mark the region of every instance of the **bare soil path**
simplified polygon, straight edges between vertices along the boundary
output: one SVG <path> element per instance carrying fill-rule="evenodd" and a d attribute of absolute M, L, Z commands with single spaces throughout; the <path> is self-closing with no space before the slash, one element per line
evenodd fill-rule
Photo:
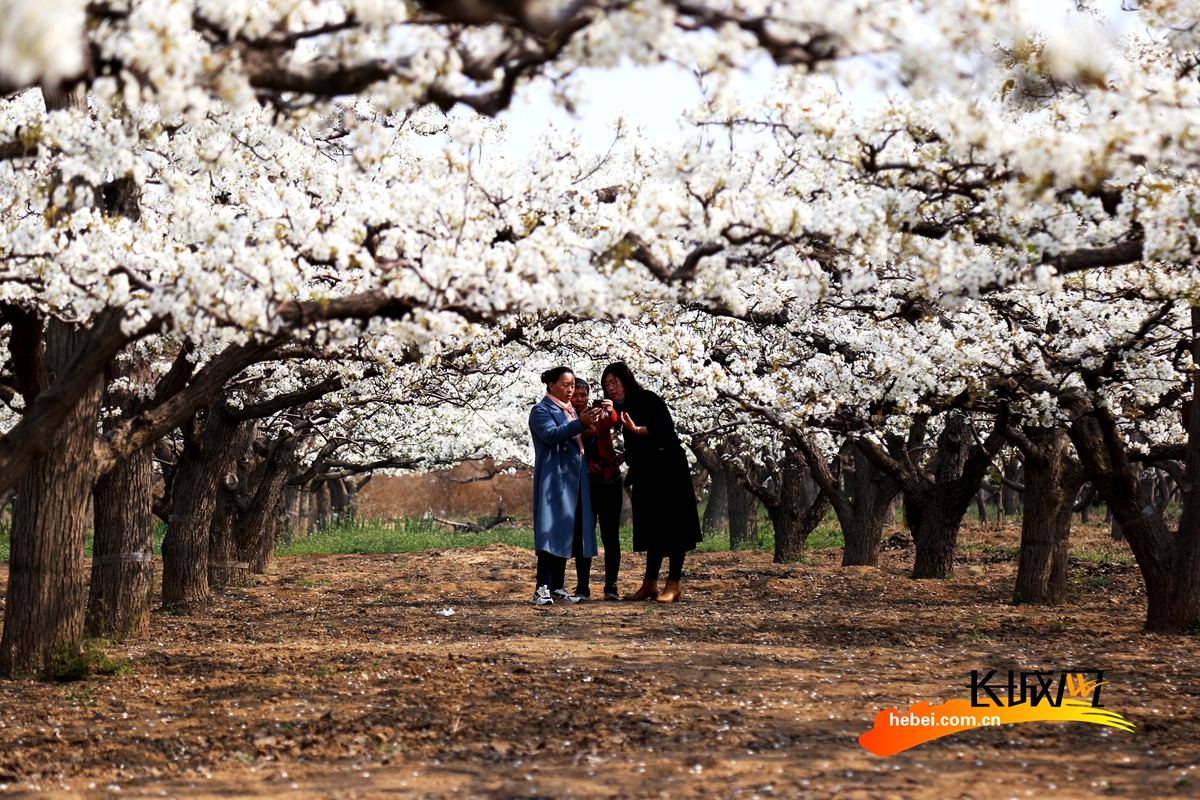
<path fill-rule="evenodd" d="M 1060 609 L 1010 605 L 1016 531 L 975 526 L 965 532 L 955 580 L 914 582 L 905 576 L 912 549 L 888 551 L 879 569 L 840 569 L 838 549 L 814 551 L 811 564 L 778 566 L 763 552 L 700 554 L 689 559 L 681 604 L 594 603 L 541 610 L 530 606 L 533 553 L 505 546 L 385 556 L 290 557 L 252 588 L 219 591 L 211 613 L 196 618 L 155 614 L 152 640 L 105 649 L 112 659 L 128 659 L 132 671 L 68 684 L 0 682 L 0 791 L 45 796 L 556 798 L 712 797 L 969 798 L 1197 797 L 1200 780 L 1200 638 L 1144 635 L 1140 580 L 1132 563 L 1074 562 L 1072 603 Z M 963 696 L 971 669 L 1108 669 L 1104 705 L 1137 723 L 1133 734 L 1092 725 L 1037 723 L 959 734 L 886 758 L 873 757 L 856 743 L 881 709 Z M 627 555 L 624 581 L 630 589 L 644 562 Z"/>

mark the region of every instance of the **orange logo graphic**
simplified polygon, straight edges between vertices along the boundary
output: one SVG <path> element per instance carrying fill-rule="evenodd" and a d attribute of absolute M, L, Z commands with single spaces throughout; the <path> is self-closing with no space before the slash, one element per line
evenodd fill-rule
<path fill-rule="evenodd" d="M 873 728 L 859 737 L 860 744 L 875 755 L 890 756 L 929 741 L 966 730 L 1010 724 L 1041 721 L 1086 722 L 1132 731 L 1135 726 L 1119 714 L 1100 707 L 1100 688 L 1110 682 L 1103 680 L 1103 671 L 1090 670 L 1060 673 L 1032 672 L 1015 673 L 1009 670 L 1007 684 L 991 685 L 997 671 L 993 670 L 980 680 L 978 671 L 971 673 L 971 699 L 954 699 L 936 706 L 923 702 L 913 705 L 904 714 L 892 707 L 877 714 Z M 1092 681 L 1084 673 L 1096 674 Z"/>

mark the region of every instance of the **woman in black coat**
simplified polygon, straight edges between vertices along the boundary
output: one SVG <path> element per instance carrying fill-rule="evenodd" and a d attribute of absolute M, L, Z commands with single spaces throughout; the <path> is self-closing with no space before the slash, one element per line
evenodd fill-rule
<path fill-rule="evenodd" d="M 625 431 L 626 463 L 630 466 L 624 485 L 631 487 L 633 526 L 633 551 L 647 553 L 646 573 L 641 589 L 623 599 L 630 600 L 656 599 L 661 602 L 675 602 L 680 597 L 680 581 L 685 555 L 703 539 L 687 458 L 665 402 L 656 394 L 641 387 L 626 364 L 618 362 L 605 367 L 601 381 L 604 393 L 613 403 Z M 662 593 L 658 589 L 658 577 L 664 557 L 670 560 L 668 578 Z"/>

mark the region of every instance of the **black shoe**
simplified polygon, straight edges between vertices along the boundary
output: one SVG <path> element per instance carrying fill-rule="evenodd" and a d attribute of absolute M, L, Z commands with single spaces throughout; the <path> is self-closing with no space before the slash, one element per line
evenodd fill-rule
<path fill-rule="evenodd" d="M 591 599 L 590 588 L 585 586 L 577 586 L 573 592 L 575 596 L 585 601 Z"/>
<path fill-rule="evenodd" d="M 614 584 L 609 584 L 604 587 L 604 599 L 607 601 L 619 601 L 621 598 L 617 586 Z"/>

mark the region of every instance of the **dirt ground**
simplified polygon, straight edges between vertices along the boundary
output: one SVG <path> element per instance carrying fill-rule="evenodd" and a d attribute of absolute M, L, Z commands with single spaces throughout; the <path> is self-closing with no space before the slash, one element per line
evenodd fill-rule
<path fill-rule="evenodd" d="M 1196 797 L 1200 776 L 1198 638 L 1142 634 L 1143 594 L 1135 567 L 1094 530 L 1093 550 L 1114 550 L 1116 562 L 1074 561 L 1072 602 L 1061 609 L 1010 605 L 1016 531 L 974 526 L 964 533 L 957 578 L 916 582 L 906 577 L 912 548 L 887 551 L 879 569 L 840 569 L 840 550 L 814 550 L 810 564 L 777 566 L 765 552 L 695 554 L 686 564 L 684 601 L 676 605 L 599 602 L 540 610 L 531 606 L 533 554 L 504 545 L 415 555 L 291 557 L 253 588 L 223 590 L 204 617 L 154 616 L 152 640 L 105 649 L 112 659 L 129 659 L 127 671 L 69 684 L 0 682 L 0 791 L 65 796 L 544 798 L 724 797 L 959 798 Z M 884 759 L 857 744 L 879 710 L 964 696 L 971 669 L 1105 668 L 1104 705 L 1138 725 L 1134 734 L 1082 723 L 1033 723 L 959 734 Z M 623 588 L 634 589 L 643 561 L 625 557 Z"/>

